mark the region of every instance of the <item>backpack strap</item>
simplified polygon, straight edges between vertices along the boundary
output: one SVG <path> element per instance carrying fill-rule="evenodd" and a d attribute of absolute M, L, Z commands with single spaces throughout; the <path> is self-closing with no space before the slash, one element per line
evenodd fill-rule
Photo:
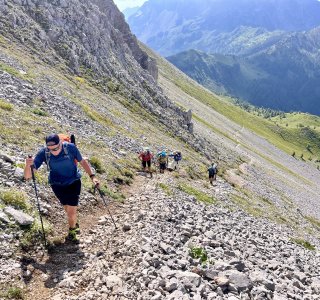
<path fill-rule="evenodd" d="M 62 142 L 62 146 L 65 156 L 68 156 L 70 159 L 69 155 L 68 146 L 67 148 L 67 143 L 66 142 Z"/>
<path fill-rule="evenodd" d="M 70 160 L 75 162 L 75 160 L 69 153 L 68 146 L 68 142 L 64 142 L 63 141 L 62 146 L 64 152 L 64 156 L 67 156 Z"/>
<path fill-rule="evenodd" d="M 51 153 L 50 152 L 48 148 L 46 146 L 45 153 L 45 158 L 47 167 L 47 171 L 50 172 L 50 165 L 49 167 Z"/>
<path fill-rule="evenodd" d="M 63 142 L 62 145 L 64 153 L 64 155 L 68 157 L 71 161 L 73 161 L 75 165 L 77 165 L 77 161 L 73 156 L 69 154 L 68 146 L 68 142 Z"/>

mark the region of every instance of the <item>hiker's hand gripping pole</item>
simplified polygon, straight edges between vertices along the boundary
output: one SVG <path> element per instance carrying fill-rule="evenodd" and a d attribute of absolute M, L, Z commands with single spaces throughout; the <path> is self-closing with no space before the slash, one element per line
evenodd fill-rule
<path fill-rule="evenodd" d="M 108 205 L 104 197 L 104 195 L 99 186 L 100 185 L 95 185 L 94 190 L 98 190 L 98 192 L 103 201 L 104 205 L 105 205 L 108 212 L 115 227 L 117 229 L 116 223 L 115 222 L 110 211 L 108 207 Z"/>
<path fill-rule="evenodd" d="M 35 193 L 36 194 L 37 206 L 39 214 L 42 230 L 43 237 L 45 248 L 47 245 L 47 243 L 44 229 L 42 217 L 41 213 L 39 197 L 38 196 L 38 192 L 37 188 L 35 175 L 34 170 L 34 164 L 30 165 L 32 177 Z M 30 155 L 27 157 L 32 158 L 32 156 Z"/>

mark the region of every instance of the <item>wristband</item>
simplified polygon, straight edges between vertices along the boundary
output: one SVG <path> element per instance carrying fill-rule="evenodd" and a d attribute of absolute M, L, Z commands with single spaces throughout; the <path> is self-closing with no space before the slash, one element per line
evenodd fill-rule
<path fill-rule="evenodd" d="M 95 178 L 95 174 L 92 174 L 88 176 L 92 179 L 94 176 Z"/>

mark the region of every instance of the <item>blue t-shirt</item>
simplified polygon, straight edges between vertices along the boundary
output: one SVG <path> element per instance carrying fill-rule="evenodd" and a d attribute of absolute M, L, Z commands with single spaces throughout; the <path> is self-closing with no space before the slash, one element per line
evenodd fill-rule
<path fill-rule="evenodd" d="M 174 154 L 174 159 L 175 161 L 179 161 L 182 160 L 182 156 L 181 153 L 178 153 Z"/>
<path fill-rule="evenodd" d="M 73 144 L 64 142 L 62 147 L 67 147 L 68 156 L 65 152 L 63 148 L 62 148 L 60 153 L 56 156 L 50 153 L 49 160 L 49 168 L 50 170 L 48 178 L 50 185 L 60 185 L 64 186 L 69 185 L 75 181 L 81 178 L 81 174 L 76 164 L 75 159 L 79 162 L 83 159 L 77 147 Z M 46 147 L 43 147 L 37 154 L 34 160 L 34 165 L 37 170 L 45 161 L 46 164 Z"/>

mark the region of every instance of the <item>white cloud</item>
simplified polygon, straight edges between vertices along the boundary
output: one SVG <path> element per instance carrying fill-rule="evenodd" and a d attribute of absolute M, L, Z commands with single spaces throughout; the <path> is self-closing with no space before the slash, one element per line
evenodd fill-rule
<path fill-rule="evenodd" d="M 125 8 L 140 6 L 145 2 L 148 0 L 113 0 L 114 2 L 122 12 Z"/>

